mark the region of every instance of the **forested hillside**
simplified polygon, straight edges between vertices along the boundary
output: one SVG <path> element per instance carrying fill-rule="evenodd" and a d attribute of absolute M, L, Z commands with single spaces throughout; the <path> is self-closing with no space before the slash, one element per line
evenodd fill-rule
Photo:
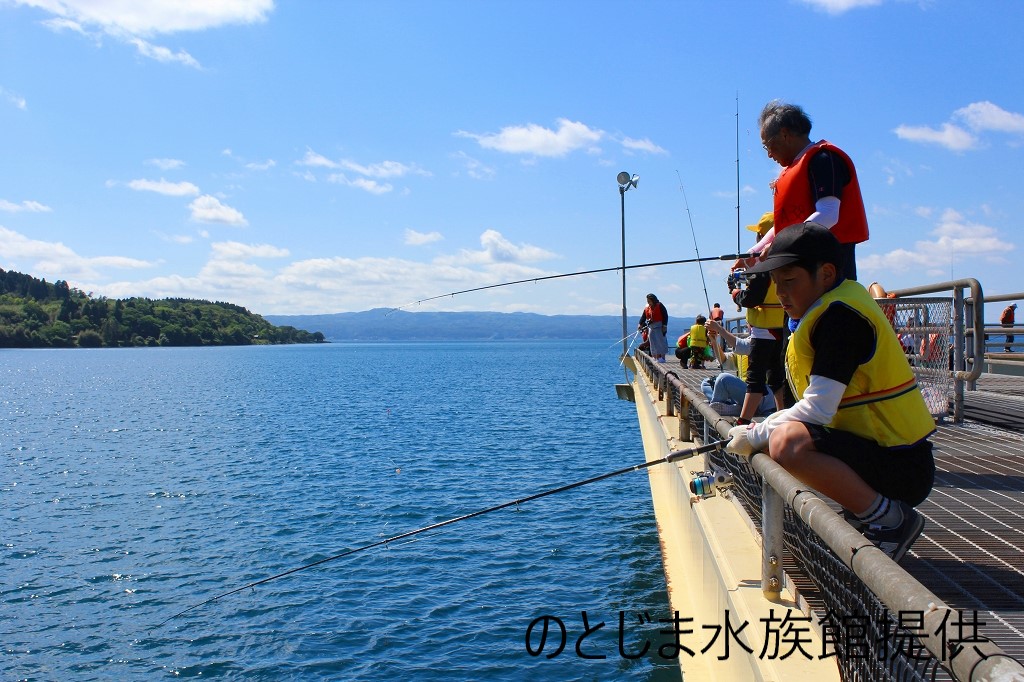
<path fill-rule="evenodd" d="M 59 280 L 52 284 L 22 273 L 0 269 L 0 348 L 167 346 L 186 346 L 314 343 L 325 342 L 321 332 L 312 333 L 289 326 L 276 326 L 240 306 L 228 303 L 186 299 L 160 299 L 133 298 L 113 300 L 102 297 L 93 297 Z"/>

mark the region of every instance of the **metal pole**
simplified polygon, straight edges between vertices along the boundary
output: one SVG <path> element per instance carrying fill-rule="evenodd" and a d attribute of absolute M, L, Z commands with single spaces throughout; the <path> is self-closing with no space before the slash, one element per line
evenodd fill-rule
<path fill-rule="evenodd" d="M 621 309 L 622 323 L 623 346 L 622 353 L 624 357 L 627 353 L 627 319 L 626 296 L 626 270 L 625 241 L 625 225 L 624 196 L 627 186 L 620 186 L 621 222 L 621 260 L 622 268 L 621 275 L 622 297 L 622 311 Z"/>

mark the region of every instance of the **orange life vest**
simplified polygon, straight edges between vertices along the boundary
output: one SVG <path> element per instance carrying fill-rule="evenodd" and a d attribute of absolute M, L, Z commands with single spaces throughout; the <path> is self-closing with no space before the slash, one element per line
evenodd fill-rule
<path fill-rule="evenodd" d="M 841 243 L 859 243 L 868 240 L 868 228 L 865 210 L 855 168 L 849 156 L 839 148 L 824 140 L 812 145 L 791 165 L 783 169 L 776 182 L 774 190 L 774 212 L 776 233 L 788 226 L 804 222 L 816 210 L 814 197 L 810 187 L 809 164 L 812 157 L 824 148 L 845 160 L 850 173 L 850 182 L 843 188 L 838 223 L 830 229 Z"/>
<path fill-rule="evenodd" d="M 939 342 L 940 334 L 936 333 L 932 333 L 921 340 L 919 351 L 921 359 L 928 362 L 936 362 L 943 358 L 943 353 L 944 349 Z"/>

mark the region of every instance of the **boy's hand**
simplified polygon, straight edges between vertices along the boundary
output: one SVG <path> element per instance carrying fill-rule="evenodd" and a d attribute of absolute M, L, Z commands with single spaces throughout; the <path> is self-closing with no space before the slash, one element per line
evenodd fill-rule
<path fill-rule="evenodd" d="M 729 453 L 741 456 L 748 457 L 752 455 L 755 451 L 754 447 L 750 442 L 747 435 L 748 429 L 748 425 L 736 425 L 730 429 L 729 434 L 730 439 L 725 449 Z"/>

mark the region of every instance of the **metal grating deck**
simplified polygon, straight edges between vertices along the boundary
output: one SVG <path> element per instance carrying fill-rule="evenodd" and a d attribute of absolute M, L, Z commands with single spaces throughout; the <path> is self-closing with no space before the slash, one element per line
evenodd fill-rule
<path fill-rule="evenodd" d="M 1003 429 L 967 422 L 963 425 L 942 425 L 934 439 L 937 470 L 933 492 L 919 508 L 928 521 L 925 530 L 901 565 L 950 606 L 978 613 L 979 620 L 985 622 L 983 632 L 1013 657 L 1024 661 L 1024 436 Z M 1024 389 L 1024 378 L 1017 378 L 1018 385 Z"/>

